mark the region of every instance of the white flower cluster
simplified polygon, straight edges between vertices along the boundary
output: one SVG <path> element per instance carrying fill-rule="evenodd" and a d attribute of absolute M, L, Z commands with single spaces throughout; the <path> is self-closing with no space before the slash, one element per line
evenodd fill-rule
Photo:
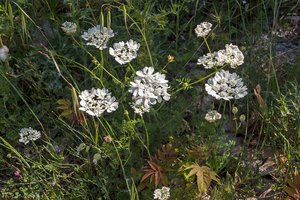
<path fill-rule="evenodd" d="M 20 137 L 19 142 L 23 142 L 25 145 L 31 140 L 35 141 L 36 140 L 40 138 L 41 136 L 40 132 L 31 128 L 31 127 L 27 128 L 23 128 L 21 129 L 19 134 L 21 138 Z"/>
<path fill-rule="evenodd" d="M 8 55 L 9 49 L 8 50 L 7 46 L 3 45 L 3 48 L 0 48 L 0 59 L 3 61 L 5 61 Z"/>
<path fill-rule="evenodd" d="M 162 189 L 156 189 L 154 192 L 154 199 L 163 200 L 168 200 L 170 196 L 170 188 L 163 186 Z"/>
<path fill-rule="evenodd" d="M 100 117 L 103 112 L 106 111 L 109 113 L 115 111 L 118 107 L 118 102 L 115 102 L 115 97 L 111 97 L 111 93 L 109 93 L 107 89 L 96 89 L 92 88 L 90 93 L 88 90 L 83 91 L 79 96 L 81 100 L 80 103 L 81 107 L 78 109 L 87 112 L 88 114 L 93 116 Z"/>
<path fill-rule="evenodd" d="M 134 103 L 130 106 L 135 110 L 133 111 L 141 116 L 143 115 L 143 113 L 151 111 L 150 110 L 150 108 L 146 108 L 142 105 L 138 105 L 135 103 Z"/>
<path fill-rule="evenodd" d="M 123 41 L 118 43 L 114 43 L 113 48 L 111 47 L 109 48 L 109 52 L 114 58 L 115 56 L 115 60 L 122 65 L 127 63 L 137 57 L 137 52 L 140 46 L 140 44 L 130 39 L 130 40 L 125 43 Z"/>
<path fill-rule="evenodd" d="M 222 99 L 226 100 L 233 99 L 233 98 L 238 99 L 242 98 L 248 94 L 246 90 L 247 90 L 246 86 L 243 86 L 242 78 L 241 78 L 235 73 L 232 74 L 228 72 L 230 71 L 224 71 L 223 69 L 216 73 L 216 74 L 214 78 L 210 78 L 205 85 L 205 89 L 208 93 L 209 95 L 213 96 L 217 99 Z"/>
<path fill-rule="evenodd" d="M 159 104 L 163 99 L 167 101 L 170 99 L 170 94 L 167 93 L 167 89 L 169 88 L 168 83 L 167 85 L 168 80 L 165 80 L 165 74 L 162 74 L 158 72 L 154 74 L 153 75 L 154 69 L 153 67 L 146 67 L 141 71 L 137 71 L 136 73 L 138 76 L 134 78 L 134 82 L 130 83 L 131 87 L 129 90 L 129 92 L 134 94 L 132 95 L 136 97 L 136 105 L 141 105 L 146 109 L 150 108 L 150 105 L 153 105 L 157 103 L 158 100 Z"/>
<path fill-rule="evenodd" d="M 243 64 L 244 62 L 244 58 L 243 53 L 239 50 L 238 46 L 230 44 L 231 45 L 226 44 L 226 49 L 220 50 L 217 52 L 213 52 L 212 55 L 209 53 L 199 58 L 197 63 L 198 65 L 202 65 L 205 67 L 203 68 L 209 69 L 213 68 L 215 66 L 222 66 L 226 63 L 230 64 L 231 66 L 231 68 L 235 68 L 238 66 Z"/>
<path fill-rule="evenodd" d="M 205 119 L 210 122 L 213 122 L 222 118 L 222 114 L 221 114 L 214 110 L 210 111 L 206 114 Z"/>
<path fill-rule="evenodd" d="M 215 52 L 211 53 L 213 54 L 209 53 L 206 55 L 202 55 L 204 56 L 199 58 L 197 63 L 198 65 L 202 65 L 207 69 L 211 69 L 215 66 L 223 66 L 225 63 L 225 61 L 219 57 L 218 52 Z"/>
<path fill-rule="evenodd" d="M 76 24 L 72 22 L 67 22 L 67 21 L 63 23 L 61 29 L 62 27 L 62 29 L 66 34 L 71 35 L 75 33 L 77 28 L 77 25 Z"/>
<path fill-rule="evenodd" d="M 84 32 L 84 34 L 80 36 L 85 40 L 87 41 L 91 41 L 86 44 L 88 45 L 92 45 L 101 50 L 105 49 L 109 38 L 115 37 L 114 36 L 113 30 L 109 28 L 103 27 L 103 29 L 100 28 L 100 25 L 98 25 L 89 29 L 88 28 L 88 32 Z"/>
<path fill-rule="evenodd" d="M 225 62 L 231 65 L 231 68 L 236 68 L 238 66 L 243 64 L 244 62 L 244 57 L 243 53 L 239 50 L 238 46 L 230 44 L 231 45 L 226 44 L 226 49 L 224 50 L 220 50 L 218 53 L 219 58 Z"/>
<path fill-rule="evenodd" d="M 211 30 L 212 24 L 208 22 L 202 22 L 201 24 L 197 25 L 197 27 L 195 29 L 195 33 L 196 33 L 198 37 L 205 37 Z"/>

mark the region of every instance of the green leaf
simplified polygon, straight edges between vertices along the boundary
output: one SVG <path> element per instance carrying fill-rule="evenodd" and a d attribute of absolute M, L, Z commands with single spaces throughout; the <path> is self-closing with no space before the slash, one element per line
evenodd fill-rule
<path fill-rule="evenodd" d="M 59 115 L 59 117 L 62 116 L 66 116 L 72 113 L 73 111 L 70 109 L 68 109 L 64 111 Z"/>
<path fill-rule="evenodd" d="M 86 145 L 85 143 L 81 143 L 78 148 L 79 148 L 79 151 L 81 151 L 85 149 Z"/>
<path fill-rule="evenodd" d="M 94 156 L 94 158 L 97 162 L 98 161 L 101 159 L 101 155 L 98 153 L 97 152 Z"/>

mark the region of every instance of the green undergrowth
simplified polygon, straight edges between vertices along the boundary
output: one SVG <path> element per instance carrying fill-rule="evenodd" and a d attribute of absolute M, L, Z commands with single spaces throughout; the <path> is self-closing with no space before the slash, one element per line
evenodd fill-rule
<path fill-rule="evenodd" d="M 215 1 L 183 0 L 162 1 L 140 0 L 66 0 L 62 1 L 0 0 L 0 36 L 3 43 L 9 50 L 8 58 L 0 61 L 0 165 L 0 199 L 80 199 L 145 200 L 154 198 L 154 190 L 170 187 L 170 199 L 246 199 L 250 197 L 264 200 L 263 193 L 267 191 L 271 199 L 299 199 L 300 188 L 296 187 L 298 179 L 300 140 L 300 84 L 299 75 L 300 67 L 298 25 L 297 0 L 255 0 L 243 1 L 237 0 Z M 129 91 L 138 73 L 146 67 L 153 67 L 155 73 L 161 73 L 168 82 L 167 93 L 171 95 L 153 105 L 141 116 L 133 110 L 132 105 L 140 99 Z M 239 99 L 219 100 L 209 95 L 206 89 L 207 80 L 213 77 L 222 70 L 237 74 L 247 89 L 247 95 Z M 94 117 L 84 110 L 82 100 L 83 91 L 90 92 L 92 88 L 106 88 L 118 104 L 117 109 Z M 237 45 L 244 57 L 243 64 L 234 68 L 227 64 L 207 69 L 197 64 L 199 57 L 224 49 L 226 44 Z M 119 64 L 108 50 L 116 43 L 131 39 L 140 44 L 137 55 L 129 64 Z M 81 36 L 91 28 L 98 25 L 113 30 L 114 36 L 108 39 L 107 48 L 100 50 L 91 45 Z M 41 137 L 24 145 L 20 140 L 21 128 L 30 128 L 40 132 Z M 212 24 L 211 30 L 206 37 L 196 37 L 195 28 L 204 21 Z M 61 27 L 65 21 L 76 23 L 77 28 L 73 34 L 66 34 Z M 221 119 L 210 122 L 205 116 L 212 109 L 221 114 Z M 270 161 L 273 166 L 267 171 L 262 171 L 262 166 Z"/>

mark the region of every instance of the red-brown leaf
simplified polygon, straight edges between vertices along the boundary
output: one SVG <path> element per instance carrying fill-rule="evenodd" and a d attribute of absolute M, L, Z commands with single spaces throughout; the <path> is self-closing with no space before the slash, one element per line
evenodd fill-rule
<path fill-rule="evenodd" d="M 155 175 L 155 188 L 156 188 L 160 180 L 160 172 L 156 172 Z"/>
<path fill-rule="evenodd" d="M 149 172 L 144 175 L 141 180 L 142 183 L 147 177 L 149 177 L 152 173 L 153 175 L 153 170 L 152 172 Z"/>

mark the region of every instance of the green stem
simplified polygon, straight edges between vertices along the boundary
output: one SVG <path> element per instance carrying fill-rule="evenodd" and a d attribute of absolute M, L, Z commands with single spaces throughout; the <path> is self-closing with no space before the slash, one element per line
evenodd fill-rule
<path fill-rule="evenodd" d="M 179 8 L 178 6 L 177 14 L 176 18 L 177 16 L 176 29 L 176 52 L 178 52 L 178 41 L 179 33 L 178 35 L 179 29 Z"/>
<path fill-rule="evenodd" d="M 141 116 L 142 121 L 146 132 L 147 144 L 147 149 L 149 149 L 149 138 L 147 129 L 144 121 L 143 116 Z"/>
<path fill-rule="evenodd" d="M 96 134 L 95 135 L 95 141 L 94 139 L 95 143 L 95 146 L 97 146 L 98 142 L 98 132 L 96 123 L 94 117 L 93 118 L 92 116 L 95 127 Z M 99 120 L 100 120 L 100 119 L 99 118 Z"/>
<path fill-rule="evenodd" d="M 100 50 L 101 62 L 101 67 L 102 65 L 101 69 L 101 73 L 100 78 L 102 81 L 103 75 L 104 61 L 103 58 L 103 52 L 104 51 Z"/>
<path fill-rule="evenodd" d="M 132 66 L 130 62 L 128 62 L 128 63 L 130 67 L 133 71 L 136 75 L 136 72 Z"/>
<path fill-rule="evenodd" d="M 152 66 L 154 67 L 153 60 L 152 59 L 150 50 L 145 36 L 143 33 L 143 32 L 138 25 L 132 18 L 131 16 L 126 13 L 126 14 L 133 22 L 137 27 L 142 35 L 143 38 L 145 42 L 147 49 L 150 60 Z"/>
<path fill-rule="evenodd" d="M 162 71 L 167 67 L 170 62 L 168 62 L 163 68 L 161 71 Z"/>
<path fill-rule="evenodd" d="M 0 37 L 0 49 L 3 49 L 3 44 L 1 36 Z"/>
<path fill-rule="evenodd" d="M 204 40 L 209 51 L 211 55 L 212 60 L 213 58 L 213 56 L 209 46 L 205 37 L 203 37 Z"/>
<path fill-rule="evenodd" d="M 189 86 L 193 85 L 201 81 L 206 79 L 214 74 L 224 68 L 227 64 L 224 65 L 224 66 L 218 69 L 214 72 L 197 81 L 193 83 L 189 84 Z"/>
<path fill-rule="evenodd" d="M 152 160 L 151 155 L 149 149 L 144 143 L 138 135 L 138 132 L 137 134 L 134 128 L 134 125 L 133 125 L 129 116 L 128 113 L 126 115 L 130 123 L 133 128 L 133 130 L 135 134 L 138 138 L 147 151 L 149 157 L 152 162 Z M 147 136 L 148 139 L 148 135 L 147 130 L 145 127 Z M 148 144 L 148 140 L 147 138 L 147 142 Z M 143 121 L 143 118 L 142 119 Z"/>
<path fill-rule="evenodd" d="M 79 46 L 90 55 L 93 59 L 94 60 L 98 62 L 96 58 L 90 53 L 81 45 L 79 44 L 73 36 L 71 36 L 74 41 L 75 41 L 78 46 Z M 114 79 L 119 83 L 122 84 L 122 82 L 121 82 L 110 73 L 103 67 L 103 66 L 102 64 L 101 66 L 106 73 L 107 73 Z"/>

